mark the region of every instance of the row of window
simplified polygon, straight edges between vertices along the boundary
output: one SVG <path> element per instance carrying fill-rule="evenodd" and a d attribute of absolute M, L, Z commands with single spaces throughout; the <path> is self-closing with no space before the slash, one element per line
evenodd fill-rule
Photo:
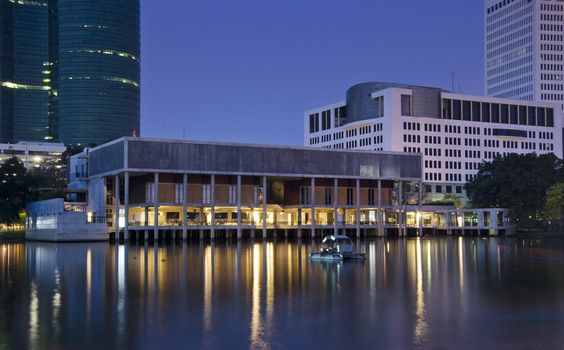
<path fill-rule="evenodd" d="M 564 91 L 563 86 L 564 88 L 564 85 L 560 84 L 541 84 L 541 89 L 547 91 Z"/>
<path fill-rule="evenodd" d="M 452 175 L 456 175 L 451 179 L 449 179 L 448 173 L 447 176 L 447 181 L 461 181 L 461 177 L 460 174 L 449 174 Z M 453 193 L 453 186 L 449 185 L 445 185 L 445 193 Z M 435 192 L 438 193 L 443 193 L 443 186 L 441 185 L 436 185 L 435 188 Z M 462 186 L 454 186 L 454 188 L 457 194 L 461 194 L 463 189 Z M 425 185 L 425 192 L 428 193 L 432 193 L 432 186 L 430 185 Z"/>
<path fill-rule="evenodd" d="M 487 26 L 486 29 L 487 32 L 490 32 L 495 29 L 503 26 L 527 15 L 531 13 L 532 8 L 531 7 L 527 7 L 511 14 L 511 15 L 503 17 L 503 18 Z"/>
<path fill-rule="evenodd" d="M 524 66 L 532 63 L 533 59 L 532 58 L 532 54 L 527 56 L 519 59 L 504 65 L 488 70 L 487 71 L 487 76 L 490 77 L 511 70 L 515 68 Z M 532 27 L 527 27 L 530 28 Z"/>
<path fill-rule="evenodd" d="M 299 198 L 300 204 L 304 206 L 312 204 L 311 195 L 311 187 L 307 186 L 300 187 L 300 194 Z M 350 187 L 346 189 L 346 206 L 352 206 L 356 205 L 355 200 L 355 188 Z M 369 206 L 377 205 L 377 189 L 373 188 L 368 188 L 367 195 L 367 201 Z M 333 196 L 334 188 L 329 187 L 324 189 L 324 205 L 329 206 L 333 205 Z"/>
<path fill-rule="evenodd" d="M 502 36 L 508 33 L 512 32 L 516 30 L 532 23 L 532 16 L 528 16 L 521 19 L 511 23 L 511 24 L 506 26 L 501 29 L 487 35 L 487 40 L 489 41 Z"/>
<path fill-rule="evenodd" d="M 541 98 L 544 100 L 551 101 L 564 101 L 564 95 L 558 94 L 543 94 L 545 93 L 541 94 Z"/>
<path fill-rule="evenodd" d="M 541 10 L 544 11 L 563 11 L 563 5 L 555 4 L 541 4 Z M 560 1 L 562 0 L 557 0 Z"/>
<path fill-rule="evenodd" d="M 563 27 L 564 28 L 562 25 L 554 24 L 545 24 L 541 23 L 541 30 L 552 31 L 559 31 L 559 32 L 563 31 Z"/>
<path fill-rule="evenodd" d="M 563 49 L 563 45 L 559 44 L 546 43 L 542 43 L 541 46 L 541 51 L 552 51 L 561 52 Z"/>
<path fill-rule="evenodd" d="M 554 108 L 549 108 L 532 106 L 514 105 L 474 101 L 446 99 L 442 99 L 442 118 L 445 119 L 486 122 L 518 125 L 543 126 L 554 127 Z"/>
<path fill-rule="evenodd" d="M 511 79 L 515 77 L 524 75 L 525 74 L 531 73 L 533 69 L 532 65 L 526 65 L 528 66 L 520 67 L 511 71 L 495 77 L 488 80 L 488 86 L 490 86 L 498 83 L 504 81 Z"/>
<path fill-rule="evenodd" d="M 514 41 L 506 45 L 505 45 L 487 53 L 487 59 L 490 59 L 499 56 L 499 55 L 513 50 L 523 46 L 524 45 L 532 43 L 532 37 L 533 36 L 529 35 L 527 36 L 520 39 L 521 40 Z"/>
<path fill-rule="evenodd" d="M 489 95 L 493 95 L 498 92 L 502 91 L 531 82 L 533 80 L 531 75 L 529 75 L 518 78 L 512 80 L 499 85 L 497 85 L 487 90 Z"/>
<path fill-rule="evenodd" d="M 487 14 L 493 13 L 493 12 L 498 10 L 504 7 L 505 6 L 510 4 L 516 1 L 517 0 L 503 0 L 488 8 L 487 9 Z M 521 5 L 525 3 L 525 1 L 523 0 L 520 2 L 518 3 Z M 530 2 L 530 0 L 527 1 Z M 513 8 L 512 6 L 511 9 Z"/>
<path fill-rule="evenodd" d="M 414 143 L 420 143 L 420 135 L 403 134 L 403 142 Z"/>
<path fill-rule="evenodd" d="M 564 22 L 564 16 L 560 15 L 552 14 L 541 14 L 541 20 L 545 21 Z"/>
<path fill-rule="evenodd" d="M 563 41 L 563 38 L 564 36 L 560 34 L 541 34 L 541 40 L 546 41 L 555 41 L 559 42 Z"/>

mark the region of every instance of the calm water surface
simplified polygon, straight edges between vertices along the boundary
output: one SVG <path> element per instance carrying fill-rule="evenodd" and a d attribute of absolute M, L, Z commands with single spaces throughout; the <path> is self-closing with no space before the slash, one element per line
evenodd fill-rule
<path fill-rule="evenodd" d="M 564 238 L 507 238 L 491 239 L 446 238 L 358 241 L 357 249 L 368 254 L 365 262 L 322 263 L 307 261 L 307 253 L 319 248 L 319 243 L 275 241 L 217 243 L 163 244 L 158 246 L 98 244 L 0 243 L 0 349 L 110 349 L 114 348 L 275 349 L 366 349 L 370 348 L 409 349 L 564 349 Z"/>

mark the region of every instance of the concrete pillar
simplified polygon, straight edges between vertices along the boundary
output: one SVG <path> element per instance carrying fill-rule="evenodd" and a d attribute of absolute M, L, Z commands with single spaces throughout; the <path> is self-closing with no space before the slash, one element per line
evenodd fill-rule
<path fill-rule="evenodd" d="M 149 215 L 149 209 L 148 204 L 147 202 L 144 208 L 144 226 L 147 227 L 148 227 Z"/>
<path fill-rule="evenodd" d="M 338 207 L 338 179 L 336 178 L 334 179 L 333 192 L 333 197 L 334 217 L 334 226 L 333 233 L 334 235 L 338 235 L 338 225 L 337 221 Z"/>
<path fill-rule="evenodd" d="M 360 210 L 360 179 L 356 179 L 356 238 L 360 238 L 361 231 L 360 230 L 360 217 L 361 219 Z"/>
<path fill-rule="evenodd" d="M 158 240 L 158 234 L 159 230 L 158 225 L 159 203 L 159 174 L 158 172 L 154 174 L 154 223 L 153 227 L 154 231 L 154 237 L 156 243 Z"/>
<path fill-rule="evenodd" d="M 183 210 L 182 217 L 182 240 L 186 241 L 187 239 L 187 197 L 188 193 L 187 189 L 188 183 L 188 176 L 187 174 L 183 174 L 182 201 L 182 212 Z"/>
<path fill-rule="evenodd" d="M 422 181 L 419 181 L 418 204 L 418 213 L 419 213 L 418 217 L 416 216 L 418 228 L 418 234 L 420 237 L 423 236 L 422 214 L 422 208 L 423 194 L 423 190 L 422 185 L 423 187 Z"/>
<path fill-rule="evenodd" d="M 383 211 L 382 206 L 382 182 L 380 178 L 378 181 L 378 203 L 377 222 L 377 226 L 378 234 L 376 234 L 380 237 L 383 237 L 384 235 Z"/>
<path fill-rule="evenodd" d="M 297 230 L 298 238 L 301 238 L 302 236 L 302 227 L 301 229 L 302 221 L 302 210 L 301 206 L 297 208 L 298 214 L 297 222 L 298 228 Z"/>
<path fill-rule="evenodd" d="M 241 192 L 242 192 L 241 188 L 241 184 L 242 180 L 241 175 L 238 175 L 237 178 L 237 195 L 236 193 L 237 199 L 237 239 L 241 239 L 242 237 L 242 231 L 241 226 L 242 222 L 241 201 Z"/>
<path fill-rule="evenodd" d="M 124 182 L 124 215 L 125 219 L 124 234 L 124 241 L 127 241 L 129 238 L 129 172 L 125 172 L 124 177 L 125 177 Z"/>
<path fill-rule="evenodd" d="M 211 194 L 211 224 L 210 235 L 210 239 L 215 239 L 215 174 L 212 174 L 211 177 L 211 186 L 210 184 L 211 190 L 210 189 Z"/>
<path fill-rule="evenodd" d="M 398 232 L 400 237 L 403 236 L 403 212 L 402 208 L 403 202 L 403 186 L 402 181 L 399 181 L 398 186 L 399 190 L 398 199 L 398 218 L 399 228 Z"/>
<path fill-rule="evenodd" d="M 484 211 L 483 209 L 479 209 L 478 211 L 477 209 L 478 221 L 478 229 L 483 229 L 484 227 Z"/>
<path fill-rule="evenodd" d="M 311 178 L 311 182 L 310 189 L 311 194 L 310 198 L 311 202 L 311 237 L 315 239 L 316 232 L 315 211 L 315 200 L 316 202 L 315 193 L 315 178 Z"/>
<path fill-rule="evenodd" d="M 262 237 L 265 238 L 267 237 L 267 177 L 263 175 L 262 180 L 262 192 L 263 196 L 262 205 L 263 213 L 262 218 L 263 216 L 262 229 Z"/>
<path fill-rule="evenodd" d="M 115 209 L 115 220 L 114 224 L 116 235 L 115 237 L 117 242 L 119 243 L 120 232 L 119 221 L 120 199 L 120 180 L 119 175 L 115 175 L 114 178 L 114 187 Z"/>

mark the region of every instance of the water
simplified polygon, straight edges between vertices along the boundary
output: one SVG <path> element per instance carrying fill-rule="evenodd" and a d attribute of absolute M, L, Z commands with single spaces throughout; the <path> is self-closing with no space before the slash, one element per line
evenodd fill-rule
<path fill-rule="evenodd" d="M 367 253 L 366 262 L 321 263 L 307 261 L 307 253 L 319 248 L 319 243 L 269 242 L 162 244 L 158 246 L 95 244 L 57 244 L 40 243 L 0 244 L 0 349 L 110 349 L 115 348 L 292 349 L 408 349 L 412 348 L 431 349 L 564 349 L 564 238 L 506 238 L 446 238 L 359 241 L 356 248 Z"/>

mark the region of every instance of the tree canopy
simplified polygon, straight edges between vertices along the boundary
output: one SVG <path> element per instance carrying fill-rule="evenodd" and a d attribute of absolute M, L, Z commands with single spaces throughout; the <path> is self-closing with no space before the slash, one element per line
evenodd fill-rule
<path fill-rule="evenodd" d="M 468 196 L 473 206 L 478 207 L 503 207 L 509 209 L 511 218 L 522 228 L 529 228 L 537 225 L 542 222 L 548 189 L 555 184 L 564 181 L 564 163 L 552 154 L 541 155 L 531 154 L 520 155 L 516 154 L 510 154 L 505 157 L 497 157 L 491 162 L 484 163 L 480 166 L 479 171 L 475 178 L 468 182 L 465 186 Z"/>

